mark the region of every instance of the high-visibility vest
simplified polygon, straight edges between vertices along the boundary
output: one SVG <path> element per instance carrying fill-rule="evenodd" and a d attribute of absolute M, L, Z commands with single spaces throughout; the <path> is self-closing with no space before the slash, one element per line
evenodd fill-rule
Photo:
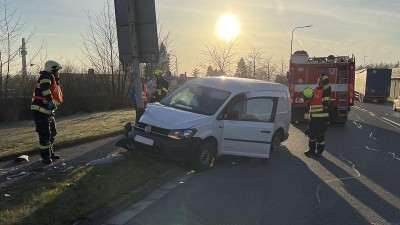
<path fill-rule="evenodd" d="M 144 103 L 147 103 L 148 99 L 147 98 L 147 87 L 144 85 L 142 85 L 142 99 Z"/>
<path fill-rule="evenodd" d="M 329 113 L 327 112 L 328 108 L 322 104 L 323 99 L 323 95 L 324 89 L 322 88 L 318 88 L 313 90 L 313 97 L 310 101 L 310 116 L 313 117 L 329 117 Z"/>
<path fill-rule="evenodd" d="M 63 94 L 61 88 L 57 83 L 53 74 L 52 77 L 50 89 L 50 94 L 54 104 L 57 109 L 57 106 L 63 102 Z M 49 114 L 49 115 L 53 113 L 53 111 L 54 110 L 45 108 L 39 105 L 31 104 L 31 110 L 33 110 L 38 111 L 45 114 Z M 38 81 L 36 81 L 34 87 L 34 89 L 32 97 L 32 103 L 36 99 L 43 101 L 43 103 L 47 103 L 48 99 L 47 100 L 44 96 L 40 96 L 36 95 L 36 92 Z"/>

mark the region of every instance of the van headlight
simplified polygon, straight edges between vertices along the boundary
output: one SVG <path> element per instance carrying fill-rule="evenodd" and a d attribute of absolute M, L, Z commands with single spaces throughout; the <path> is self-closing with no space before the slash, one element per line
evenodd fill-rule
<path fill-rule="evenodd" d="M 183 139 L 191 138 L 192 137 L 196 134 L 197 130 L 195 129 L 180 129 L 178 130 L 171 130 L 168 135 L 170 138 L 178 140 Z"/>

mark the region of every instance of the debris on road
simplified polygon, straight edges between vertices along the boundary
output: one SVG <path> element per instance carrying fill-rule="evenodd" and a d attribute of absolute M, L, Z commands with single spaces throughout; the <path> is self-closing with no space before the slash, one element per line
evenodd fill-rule
<path fill-rule="evenodd" d="M 29 162 L 29 156 L 27 155 L 22 155 L 18 157 L 14 160 L 17 162 L 21 163 L 25 163 Z"/>
<path fill-rule="evenodd" d="M 117 154 L 104 158 L 93 160 L 89 162 L 89 165 L 95 165 L 106 164 L 113 163 L 120 160 L 124 159 L 124 155 L 122 154 Z"/>
<path fill-rule="evenodd" d="M 7 180 L 9 180 L 16 177 L 22 176 L 26 174 L 26 172 L 22 171 L 24 172 L 20 172 L 19 174 L 12 175 L 7 177 Z"/>

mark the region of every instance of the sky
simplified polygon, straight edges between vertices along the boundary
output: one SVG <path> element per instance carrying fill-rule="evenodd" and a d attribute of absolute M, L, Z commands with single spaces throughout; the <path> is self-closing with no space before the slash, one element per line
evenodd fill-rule
<path fill-rule="evenodd" d="M 306 50 L 310 56 L 349 55 L 355 54 L 356 64 L 371 63 L 378 63 L 383 62 L 392 63 L 400 61 L 400 0 L 337 0 L 333 1 L 325 0 L 274 0 L 155 0 L 157 19 L 162 23 L 163 29 L 171 34 L 171 49 L 178 59 L 179 74 L 185 72 L 189 74 L 200 65 L 205 42 L 218 38 L 215 31 L 215 27 L 219 17 L 226 13 L 233 13 L 239 21 L 241 29 L 237 40 L 238 58 L 248 56 L 252 47 L 261 49 L 265 57 L 271 57 L 277 62 L 289 59 L 292 29 L 299 26 L 312 25 L 312 27 L 294 30 L 293 50 Z M 17 9 L 21 14 L 21 20 L 24 24 L 25 35 L 35 29 L 35 35 L 28 47 L 28 60 L 39 47 L 45 36 L 46 42 L 46 48 L 33 63 L 40 63 L 39 58 L 44 58 L 75 62 L 77 57 L 81 56 L 82 39 L 81 35 L 87 30 L 88 24 L 87 18 L 88 12 L 100 12 L 103 8 L 106 0 L 8 0 L 9 10 Z M 171 64 L 175 64 L 173 57 Z"/>

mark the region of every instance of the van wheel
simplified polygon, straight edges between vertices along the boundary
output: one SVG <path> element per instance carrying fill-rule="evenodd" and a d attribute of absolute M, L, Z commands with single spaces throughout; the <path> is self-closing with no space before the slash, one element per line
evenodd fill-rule
<path fill-rule="evenodd" d="M 282 132 L 278 131 L 273 135 L 271 142 L 270 150 L 271 152 L 273 151 L 277 151 L 280 146 L 283 139 L 283 137 Z"/>
<path fill-rule="evenodd" d="M 216 150 L 214 145 L 209 141 L 205 141 L 201 146 L 197 152 L 194 159 L 193 164 L 194 169 L 197 171 L 203 171 L 209 168 L 213 161 L 215 157 L 215 154 Z"/>

